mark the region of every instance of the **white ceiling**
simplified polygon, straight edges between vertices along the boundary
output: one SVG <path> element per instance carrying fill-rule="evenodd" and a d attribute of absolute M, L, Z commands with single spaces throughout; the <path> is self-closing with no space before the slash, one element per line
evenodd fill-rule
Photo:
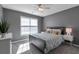
<path fill-rule="evenodd" d="M 37 4 L 2 4 L 3 7 L 6 8 L 19 11 L 31 14 L 44 17 L 45 16 L 47 16 L 61 11 L 74 7 L 78 6 L 78 4 L 45 4 L 45 6 L 50 8 L 51 9 L 46 9 L 42 12 L 39 12 L 37 9 L 38 5 L 37 7 Z"/>

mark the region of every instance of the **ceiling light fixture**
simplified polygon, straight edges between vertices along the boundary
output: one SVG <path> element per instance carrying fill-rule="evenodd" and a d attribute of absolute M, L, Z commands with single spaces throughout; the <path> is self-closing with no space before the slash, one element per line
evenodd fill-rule
<path fill-rule="evenodd" d="M 44 8 L 39 7 L 38 10 L 42 12 L 44 11 Z"/>
<path fill-rule="evenodd" d="M 42 11 L 44 11 L 44 6 L 42 4 L 38 4 L 38 11 L 44 12 Z"/>
<path fill-rule="evenodd" d="M 43 4 L 38 4 L 38 11 L 42 12 L 46 9 L 49 9 L 49 7 L 47 7 Z"/>

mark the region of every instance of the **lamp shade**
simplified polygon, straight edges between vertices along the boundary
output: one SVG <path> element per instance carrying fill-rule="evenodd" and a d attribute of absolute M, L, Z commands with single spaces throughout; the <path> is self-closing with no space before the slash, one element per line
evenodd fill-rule
<path fill-rule="evenodd" d="M 67 34 L 71 34 L 72 32 L 72 28 L 66 28 L 66 32 Z"/>

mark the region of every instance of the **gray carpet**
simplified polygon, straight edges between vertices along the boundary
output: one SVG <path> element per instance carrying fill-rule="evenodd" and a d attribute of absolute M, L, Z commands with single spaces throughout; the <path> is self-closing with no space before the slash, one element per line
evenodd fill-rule
<path fill-rule="evenodd" d="M 70 44 L 63 44 L 61 45 L 57 48 L 49 52 L 49 54 L 79 54 L 79 47 L 74 46 Z"/>
<path fill-rule="evenodd" d="M 50 54 L 79 54 L 79 47 L 76 47 L 70 44 L 63 44 L 61 45 L 55 49 L 53 49 L 53 50 L 48 53 Z M 16 54 L 18 49 L 20 45 L 28 42 L 27 40 L 23 40 L 25 41 L 21 41 L 13 43 L 12 44 L 12 53 L 15 54 Z M 33 49 L 22 52 L 22 54 L 41 54 L 43 53 L 39 51 L 35 46 L 31 45 L 31 48 Z"/>

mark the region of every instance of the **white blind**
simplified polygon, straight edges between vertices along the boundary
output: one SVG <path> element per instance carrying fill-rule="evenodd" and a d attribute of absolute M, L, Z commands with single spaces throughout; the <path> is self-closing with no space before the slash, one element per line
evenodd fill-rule
<path fill-rule="evenodd" d="M 21 16 L 21 23 L 20 21 L 21 25 L 21 35 L 32 34 L 38 33 L 38 19 L 36 18 L 32 18 Z"/>

